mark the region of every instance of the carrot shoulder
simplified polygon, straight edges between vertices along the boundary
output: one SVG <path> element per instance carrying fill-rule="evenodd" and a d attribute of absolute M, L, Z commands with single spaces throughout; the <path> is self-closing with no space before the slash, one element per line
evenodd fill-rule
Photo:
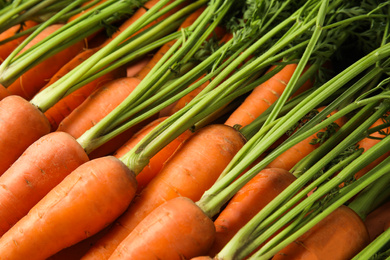
<path fill-rule="evenodd" d="M 175 260 L 188 259 L 206 253 L 208 249 L 214 240 L 215 230 L 212 220 L 193 202 L 189 198 L 179 197 L 171 200 L 163 204 L 150 213 L 126 238 L 118 247 L 109 259 L 111 260 L 122 259 L 166 259 Z"/>
<path fill-rule="evenodd" d="M 191 131 L 187 130 L 167 145 L 164 148 L 151 158 L 148 164 L 136 177 L 138 185 L 137 193 L 139 193 L 143 188 L 147 186 L 150 181 L 159 173 L 165 163 L 183 143 L 186 140 L 191 136 Z M 132 136 L 126 143 L 115 152 L 113 156 L 120 158 L 128 152 L 137 144 L 153 129 L 168 117 L 164 117 L 162 118 L 158 118 L 153 121 L 144 127 L 139 131 Z"/>
<path fill-rule="evenodd" d="M 19 157 L 29 146 L 41 137 L 49 133 L 50 131 L 50 125 L 43 113 L 30 103 L 19 96 L 11 95 L 0 101 L 0 110 L 2 111 L 0 115 L 0 176 L 4 173 Z M 24 119 L 22 123 L 20 117 Z M 26 129 L 30 129 L 27 132 Z"/>
<path fill-rule="evenodd" d="M 64 248 L 76 243 L 98 232 L 120 215 L 128 206 L 135 193 L 136 187 L 135 177 L 125 165 L 114 157 L 103 157 L 86 163 L 79 167 L 69 175 L 32 208 L 30 212 L 0 238 L 0 254 L 3 259 L 45 259 Z"/>
<path fill-rule="evenodd" d="M 20 219 L 27 214 L 29 210 L 53 188 L 65 178 L 69 174 L 79 166 L 89 160 L 83 149 L 74 138 L 65 133 L 59 132 L 55 132 L 44 136 L 27 148 L 23 154 L 0 178 L 0 219 L 3 219 L 0 223 L 0 237 Z"/>
<path fill-rule="evenodd" d="M 250 123 L 260 115 L 278 99 L 283 92 L 285 88 L 293 74 L 298 64 L 288 64 L 283 69 L 268 80 L 254 89 L 244 101 L 230 116 L 226 121 L 225 124 L 232 126 L 237 125 L 244 127 Z M 312 84 L 311 80 L 309 80 L 299 89 L 306 89 L 311 88 Z M 270 71 L 276 67 L 275 65 L 268 70 Z"/>
<path fill-rule="evenodd" d="M 83 40 L 65 49 L 40 63 L 27 71 L 14 82 L 6 88 L 14 95 L 19 95 L 28 100 L 30 100 L 39 90 L 45 86 L 45 85 L 56 72 L 70 60 L 80 52 L 83 50 L 84 46 Z M 55 24 L 50 26 L 45 29 L 30 42 L 22 51 L 27 49 L 57 30 L 64 25 L 59 24 Z"/>
<path fill-rule="evenodd" d="M 166 163 L 160 172 L 136 198 L 128 209 L 116 222 L 112 229 L 100 240 L 96 244 L 82 259 L 104 259 L 111 254 L 122 240 L 153 210 L 168 200 L 178 197 L 187 197 L 196 202 L 209 187 L 215 182 L 219 175 L 237 152 L 244 145 L 244 140 L 239 132 L 229 126 L 219 125 L 210 125 L 193 134 L 174 154 Z"/>

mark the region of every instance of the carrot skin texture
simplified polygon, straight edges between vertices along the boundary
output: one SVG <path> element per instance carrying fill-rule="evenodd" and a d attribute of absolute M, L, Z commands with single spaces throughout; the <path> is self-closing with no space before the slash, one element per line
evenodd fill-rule
<path fill-rule="evenodd" d="M 84 42 L 80 41 L 65 49 L 35 66 L 27 71 L 14 82 L 9 86 L 7 88 L 12 94 L 21 96 L 27 100 L 30 100 L 39 90 L 45 86 L 45 85 L 56 72 L 70 60 L 80 52 L 84 49 Z M 27 49 L 38 42 L 42 39 L 54 32 L 64 25 L 59 24 L 55 24 L 50 26 L 45 29 L 26 46 L 22 51 Z"/>
<path fill-rule="evenodd" d="M 9 230 L 0 240 L 0 254 L 3 259 L 45 259 L 64 248 L 76 243 L 98 232 L 120 215 L 126 208 L 135 194 L 136 186 L 135 176 L 124 164 L 113 156 L 101 158 L 87 162 L 79 167 L 69 175 L 32 208 L 30 212 Z"/>
<path fill-rule="evenodd" d="M 141 192 L 142 189 L 147 186 L 150 181 L 159 173 L 165 163 L 183 143 L 186 140 L 192 135 L 191 131 L 187 130 L 167 145 L 164 148 L 151 158 L 148 164 L 136 177 L 138 185 L 137 193 Z M 168 117 L 164 117 L 162 118 L 158 118 L 153 121 L 144 127 L 130 138 L 130 139 L 112 155 L 119 159 L 133 148 L 136 144 L 140 142 L 142 138 L 146 136 L 147 134 L 164 120 Z"/>
<path fill-rule="evenodd" d="M 19 46 L 28 36 L 29 35 L 25 35 L 20 37 L 1 45 L 0 46 L 0 64 L 11 54 L 13 50 Z M 21 27 L 19 26 L 21 25 L 15 25 L 7 30 L 0 34 L 0 41 L 2 41 L 10 37 L 14 36 Z M 24 24 L 22 31 L 37 25 L 37 23 L 33 21 L 26 21 Z"/>
<path fill-rule="evenodd" d="M 198 206 L 189 199 L 184 197 L 177 197 L 163 204 L 150 213 L 118 247 L 109 259 L 111 260 L 122 259 L 137 259 L 141 260 L 158 259 L 166 259 L 175 260 L 188 259 L 206 253 L 208 249 L 214 240 L 215 230 L 212 220 L 208 218 Z"/>
<path fill-rule="evenodd" d="M 140 81 L 134 78 L 120 78 L 106 84 L 93 93 L 79 106 L 61 122 L 57 130 L 69 133 L 72 137 L 78 138 L 86 131 L 92 127 L 117 106 L 133 91 Z"/>
<path fill-rule="evenodd" d="M 29 102 L 19 96 L 11 95 L 0 101 L 0 150 L 0 176 L 10 167 L 29 146 L 41 137 L 49 133 L 50 131 L 50 125 L 44 114 Z"/>
<path fill-rule="evenodd" d="M 12 94 L 4 87 L 4 86 L 0 84 L 0 101 L 6 97 Z"/>
<path fill-rule="evenodd" d="M 226 121 L 225 124 L 232 126 L 237 125 L 243 127 L 249 124 L 259 116 L 278 99 L 283 92 L 286 86 L 294 72 L 298 64 L 287 64 L 281 71 L 276 74 L 271 78 L 254 89 L 244 101 L 230 116 Z M 302 87 L 301 85 L 300 91 L 310 88 L 312 86 L 312 82 L 309 79 Z M 277 66 L 273 66 L 268 70 L 270 71 Z"/>
<path fill-rule="evenodd" d="M 83 149 L 75 139 L 66 133 L 58 132 L 45 135 L 30 146 L 26 150 L 19 158 L 0 178 L 0 217 L 3 221 L 0 222 L 0 237 L 20 219 L 27 214 L 29 210 L 53 188 L 65 178 L 69 174 L 79 166 L 89 160 Z"/>
<path fill-rule="evenodd" d="M 96 244 L 82 259 L 106 259 L 115 249 L 124 238 L 153 210 L 168 200 L 181 196 L 186 197 L 194 201 L 199 200 L 203 193 L 215 182 L 219 175 L 237 152 L 243 146 L 245 141 L 240 133 L 231 127 L 223 125 L 211 125 L 201 129 L 192 135 L 174 154 L 165 164 L 161 171 L 152 180 L 134 200 L 131 206 L 127 210 L 116 222 L 112 229 L 100 240 Z"/>
<path fill-rule="evenodd" d="M 272 258 L 273 260 L 290 259 L 299 259 L 304 260 L 308 259 L 325 260 L 331 259 L 334 260 L 339 260 L 350 259 L 364 248 L 369 242 L 369 236 L 366 228 L 363 222 L 355 212 L 346 206 L 341 206 L 296 240 L 278 253 Z"/>
<path fill-rule="evenodd" d="M 375 210 L 368 214 L 365 220 L 365 224 L 367 228 L 370 237 L 370 241 L 372 241 L 376 238 L 389 227 L 390 223 L 390 200 L 379 207 Z"/>
<path fill-rule="evenodd" d="M 226 207 L 219 215 L 214 222 L 216 229 L 216 239 L 208 254 L 212 257 L 216 255 L 238 231 L 241 228 L 263 208 L 274 198 L 293 182 L 295 181 L 296 177 L 286 170 L 278 168 L 268 168 L 261 171 L 235 194 Z"/>

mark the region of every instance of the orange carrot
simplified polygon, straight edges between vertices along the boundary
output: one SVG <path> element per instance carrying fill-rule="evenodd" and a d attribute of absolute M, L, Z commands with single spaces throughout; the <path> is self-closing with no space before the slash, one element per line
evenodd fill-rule
<path fill-rule="evenodd" d="M 21 76 L 7 88 L 12 94 L 21 96 L 27 100 L 31 99 L 47 82 L 58 70 L 81 51 L 84 47 L 83 40 L 67 48 L 47 59 L 30 69 Z M 23 49 L 22 51 L 27 49 L 57 30 L 64 25 L 59 24 L 55 24 L 50 26 L 45 29 L 38 35 L 27 45 Z"/>
<path fill-rule="evenodd" d="M 319 143 L 311 144 L 312 140 L 317 138 L 318 133 L 316 133 L 311 136 L 300 142 L 289 149 L 276 158 L 273 162 L 272 162 L 266 167 L 273 168 L 281 168 L 287 170 L 291 170 L 292 167 L 307 155 L 311 152 L 315 150 L 320 144 Z M 347 118 L 343 117 L 339 119 L 334 122 L 340 127 L 345 124 Z M 320 113 L 325 107 L 321 107 L 317 109 Z M 337 112 L 334 111 L 330 114 L 332 115 Z"/>
<path fill-rule="evenodd" d="M 3 219 L 0 223 L 0 237 L 20 219 L 27 214 L 29 210 L 53 188 L 65 178 L 69 174 L 79 166 L 89 160 L 83 149 L 74 138 L 65 133 L 59 132 L 55 132 L 44 136 L 27 148 L 23 154 L 0 178 L 0 219 Z"/>
<path fill-rule="evenodd" d="M 208 254 L 211 256 L 215 256 L 238 231 L 241 228 L 274 198 L 294 181 L 296 177 L 286 170 L 278 168 L 269 168 L 261 171 L 237 192 L 220 214 L 214 222 L 216 229 L 216 237 L 213 245 Z"/>
<path fill-rule="evenodd" d="M 290 244 L 278 253 L 272 258 L 273 260 L 290 259 L 330 259 L 335 260 L 350 259 L 364 248 L 369 242 L 369 236 L 366 227 L 361 219 L 353 210 L 346 206 L 342 206 L 338 208 L 291 244 Z"/>
<path fill-rule="evenodd" d="M 0 137 L 1 135 L 0 144 L 0 176 L 4 173 L 19 157 L 30 145 L 44 135 L 50 133 L 50 124 L 43 114 L 33 105 L 19 96 L 12 95 L 1 100 L 0 105 L 1 114 L 0 115 Z M 19 118 L 24 118 L 23 123 Z"/>
<path fill-rule="evenodd" d="M 163 204 L 150 213 L 130 234 L 118 247 L 109 259 L 111 260 L 122 259 L 166 259 L 175 260 L 188 259 L 197 256 L 206 252 L 212 243 L 215 235 L 215 229 L 213 223 L 194 202 L 187 198 L 181 197 L 177 197 Z"/>
<path fill-rule="evenodd" d="M 0 101 L 6 97 L 10 95 L 9 91 L 3 86 L 0 84 Z"/>
<path fill-rule="evenodd" d="M 76 108 L 93 92 L 105 83 L 120 77 L 124 77 L 126 72 L 124 66 L 117 69 L 100 77 L 85 85 L 79 89 L 73 92 L 59 101 L 53 106 L 45 112 L 45 116 L 47 117 L 50 122 L 52 127 L 52 131 L 55 131 L 58 127 L 59 123 L 67 116 Z M 80 64 L 96 52 L 97 49 L 90 49 L 82 52 L 66 64 L 53 76 L 49 82 L 44 88 L 46 88 Z"/>
<path fill-rule="evenodd" d="M 136 177 L 138 185 L 137 194 L 159 173 L 162 168 L 164 164 L 182 143 L 190 137 L 191 131 L 187 130 L 182 134 L 175 139 L 150 159 L 149 163 Z M 130 138 L 125 144 L 114 153 L 114 157 L 120 158 L 128 152 L 144 137 L 153 129 L 159 124 L 167 118 L 165 117 L 163 118 L 158 118 L 150 123 L 144 127 Z"/>
<path fill-rule="evenodd" d="M 370 241 L 372 241 L 376 238 L 389 227 L 390 223 L 390 201 L 388 201 L 367 215 L 365 222 L 370 238 Z"/>
<path fill-rule="evenodd" d="M 154 209 L 165 202 L 173 198 L 181 196 L 189 198 L 194 201 L 198 200 L 207 189 L 215 182 L 219 175 L 237 152 L 244 145 L 244 140 L 239 132 L 229 126 L 219 125 L 211 125 L 201 129 L 190 137 L 174 154 L 165 164 L 163 168 L 133 202 L 126 212 L 117 221 L 111 230 L 100 240 L 96 244 L 82 259 L 106 259 L 115 249 L 122 240 Z"/>
<path fill-rule="evenodd" d="M 25 35 L 8 42 L 1 45 L 0 46 L 0 64 L 9 56 L 16 47 L 20 45 L 21 42 L 28 37 L 28 34 Z M 17 32 L 25 30 L 30 28 L 38 24 L 39 23 L 37 23 L 33 21 L 27 21 L 22 25 L 16 25 L 12 27 L 0 34 L 0 41 L 6 40 L 8 38 L 14 36 Z"/>
<path fill-rule="evenodd" d="M 359 171 L 355 174 L 355 178 L 358 179 L 364 175 L 366 173 L 372 169 L 390 155 L 389 151 L 381 156 Z M 358 142 L 358 147 L 364 149 L 364 153 L 366 151 L 376 144 L 381 140 L 377 139 L 374 139 L 367 137 Z M 376 132 L 370 135 L 373 137 L 380 138 L 384 138 L 386 135 L 379 132 Z M 369 128 L 372 128 L 380 125 L 384 123 L 384 119 L 379 119 Z M 390 126 L 382 130 L 386 133 L 389 133 L 390 129 Z"/>
<path fill-rule="evenodd" d="M 232 126 L 237 125 L 244 127 L 250 123 L 260 115 L 277 100 L 284 90 L 295 70 L 298 64 L 289 64 L 284 67 L 281 71 L 277 73 L 271 78 L 254 89 L 241 105 L 234 111 L 226 121 L 225 124 Z M 302 87 L 301 85 L 300 91 L 306 90 L 312 86 L 311 80 L 308 80 Z M 268 71 L 268 72 L 274 69 L 277 66 L 272 66 Z"/>
<path fill-rule="evenodd" d="M 82 134 L 93 126 L 117 106 L 133 91 L 140 81 L 135 78 L 121 78 L 109 82 L 90 95 L 83 103 L 74 110 L 65 118 L 61 122 L 57 130 L 69 133 L 71 135 L 76 138 L 80 137 Z"/>
<path fill-rule="evenodd" d="M 45 259 L 64 248 L 72 245 L 94 234 L 101 230 L 121 214 L 128 206 L 134 196 L 136 188 L 136 182 L 134 174 L 119 160 L 112 156 L 92 160 L 80 166 L 69 175 L 32 208 L 30 212 L 0 238 L 0 254 L 3 259 Z"/>

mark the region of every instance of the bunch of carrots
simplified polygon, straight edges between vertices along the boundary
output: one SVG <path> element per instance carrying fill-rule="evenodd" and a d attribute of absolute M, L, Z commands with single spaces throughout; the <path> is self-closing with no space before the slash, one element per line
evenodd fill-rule
<path fill-rule="evenodd" d="M 276 259 L 385 259 L 389 257 L 390 233 L 390 77 L 390 1 L 302 0 L 298 1 L 222 0 L 60 0 L 0 0 L 0 214 L 0 259 L 83 259 Z"/>

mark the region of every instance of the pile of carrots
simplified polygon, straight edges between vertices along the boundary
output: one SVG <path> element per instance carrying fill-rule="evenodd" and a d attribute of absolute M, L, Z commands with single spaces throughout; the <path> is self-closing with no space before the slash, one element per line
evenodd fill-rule
<path fill-rule="evenodd" d="M 99 259 L 219 259 L 387 259 L 390 255 L 390 83 L 389 2 L 373 1 L 369 2 L 332 0 L 280 1 L 137 0 L 131 1 L 99 0 L 56 1 L 15 0 L 0 2 L 0 124 L 0 259 L 94 260 Z"/>

